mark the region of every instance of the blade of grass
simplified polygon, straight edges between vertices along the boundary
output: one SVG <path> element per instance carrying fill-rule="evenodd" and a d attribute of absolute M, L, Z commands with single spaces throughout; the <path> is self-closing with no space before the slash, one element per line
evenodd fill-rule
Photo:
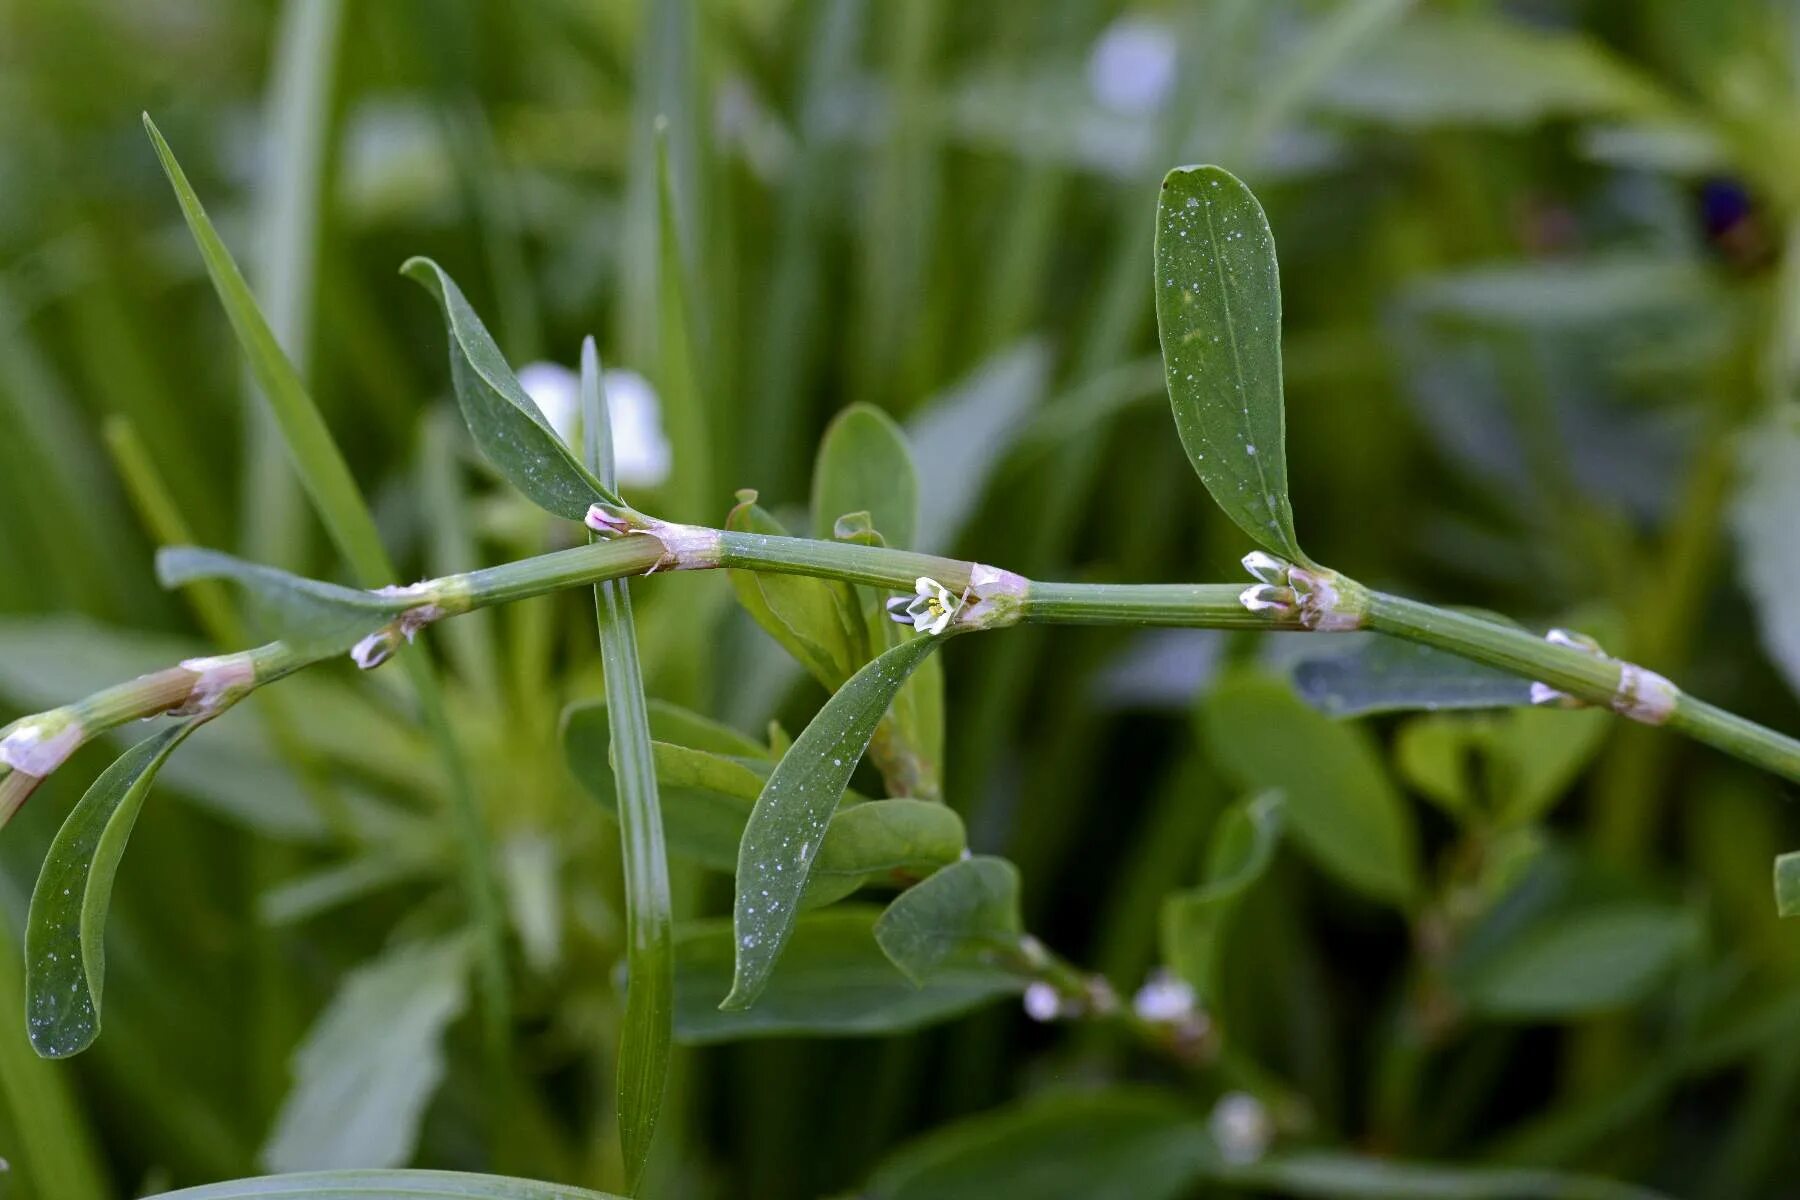
<path fill-rule="evenodd" d="M 700 521 L 706 517 L 713 479 L 704 400 L 701 391 L 694 310 L 690 300 L 680 220 L 666 121 L 657 126 L 657 157 L 659 274 L 658 299 L 661 398 L 674 455 L 666 506 L 673 520 Z"/>
<path fill-rule="evenodd" d="M 146 113 L 144 124 L 200 249 L 215 288 L 308 493 L 334 543 L 364 586 L 375 587 L 394 581 L 396 575 L 369 510 L 329 429 L 260 311 L 244 279 L 164 139 Z M 401 653 L 425 722 L 445 765 L 463 861 L 463 882 L 472 921 L 481 934 L 479 955 L 487 1045 L 496 1073 L 503 1073 L 508 1054 L 509 1003 L 502 914 L 495 888 L 488 835 L 431 660 L 418 650 Z"/>
<path fill-rule="evenodd" d="M 257 216 L 259 252 L 256 272 L 263 311 L 274 336 L 305 378 L 310 364 L 320 221 L 336 62 L 343 19 L 342 0 L 288 0 L 282 11 L 265 122 L 271 155 Z M 302 561 L 304 516 L 293 468 L 288 463 L 282 430 L 264 406 L 252 406 L 246 415 L 247 462 L 243 477 L 243 547 L 257 560 L 291 565 Z"/>
<path fill-rule="evenodd" d="M 630 1195 L 640 1189 L 668 1079 L 673 1020 L 673 922 L 670 880 L 644 690 L 627 582 L 617 579 L 596 585 L 595 600 L 605 678 L 624 867 L 628 930 L 626 1010 L 620 1033 L 617 1073 L 619 1131 Z M 592 337 L 582 346 L 580 395 L 586 463 L 608 489 L 616 487 L 616 474 L 599 358 Z"/>
<path fill-rule="evenodd" d="M 275 1197 L 309 1200 L 330 1196 L 334 1200 L 619 1200 L 607 1194 L 519 1178 L 428 1170 L 347 1170 L 288 1174 L 212 1184 L 158 1195 L 150 1200 L 258 1200 Z"/>

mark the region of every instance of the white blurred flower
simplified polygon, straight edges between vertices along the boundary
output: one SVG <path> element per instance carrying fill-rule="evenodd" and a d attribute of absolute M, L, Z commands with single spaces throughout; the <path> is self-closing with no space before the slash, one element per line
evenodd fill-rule
<path fill-rule="evenodd" d="M 1209 1130 L 1224 1160 L 1230 1165 L 1247 1165 L 1260 1159 L 1267 1150 L 1274 1134 L 1273 1124 L 1265 1106 L 1253 1096 L 1243 1092 L 1230 1092 L 1220 1098 L 1209 1117 Z"/>
<path fill-rule="evenodd" d="M 634 371 L 608 368 L 603 377 L 612 430 L 614 455 L 619 484 L 629 487 L 654 487 L 667 479 L 671 465 L 672 451 L 661 424 L 659 398 L 648 380 Z M 579 374 L 557 363 L 535 361 L 519 371 L 518 381 L 562 439 L 573 447 L 580 441 Z"/>
<path fill-rule="evenodd" d="M 1027 987 L 1023 997 L 1023 1006 L 1028 1016 L 1033 1020 L 1039 1022 L 1047 1022 L 1055 1020 L 1063 1014 L 1062 997 L 1055 987 L 1045 981 L 1034 981 Z"/>
<path fill-rule="evenodd" d="M 1168 29 L 1160 22 L 1141 16 L 1126 15 L 1112 22 L 1097 41 L 1088 61 L 1088 84 L 1098 104 L 1120 115 L 1142 117 L 1156 113 L 1165 105 L 1175 80 L 1177 61 L 1177 44 Z"/>
<path fill-rule="evenodd" d="M 1196 994 L 1191 985 L 1167 972 L 1158 970 L 1136 993 L 1133 1000 L 1133 1010 L 1142 1020 L 1159 1023 L 1171 1023 L 1189 1018 L 1196 1013 Z"/>

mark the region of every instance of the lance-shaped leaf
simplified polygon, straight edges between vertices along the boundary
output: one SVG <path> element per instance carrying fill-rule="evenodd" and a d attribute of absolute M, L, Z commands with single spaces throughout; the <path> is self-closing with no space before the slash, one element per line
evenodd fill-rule
<path fill-rule="evenodd" d="M 595 586 L 596 612 L 604 671 L 625 883 L 627 931 L 627 995 L 619 1042 L 617 1078 L 619 1131 L 630 1193 L 637 1193 L 646 1164 L 667 1084 L 673 1017 L 673 916 L 664 832 L 645 695 L 627 582 L 613 579 Z M 596 344 L 590 336 L 582 346 L 580 395 L 587 464 L 609 490 L 616 481 L 610 428 Z"/>
<path fill-rule="evenodd" d="M 860 658 L 861 622 L 845 601 L 843 586 L 812 577 L 732 569 L 728 574 L 740 604 L 762 628 L 772 636 L 826 688 L 835 688 L 850 676 Z M 757 504 L 754 491 L 739 492 L 740 503 L 728 514 L 727 528 L 733 531 L 785 536 L 787 529 Z"/>
<path fill-rule="evenodd" d="M 444 1077 L 446 1065 L 443 1041 L 446 1029 L 466 1007 L 472 943 L 464 936 L 399 945 L 351 973 L 308 1032 L 293 1059 L 293 1087 L 284 1100 L 261 1157 L 274 1170 L 314 1170 L 360 1165 L 394 1167 L 412 1158 L 427 1103 Z"/>
<path fill-rule="evenodd" d="M 747 1008 L 763 989 L 792 928 L 813 861 L 831 817 L 882 716 L 906 680 L 942 640 L 936 637 L 916 637 L 883 654 L 856 673 L 830 698 L 777 765 L 751 813 L 740 848 L 735 894 L 736 970 L 732 989 L 721 1006 L 726 1009 Z"/>
<path fill-rule="evenodd" d="M 955 1016 L 993 1000 L 1019 994 L 1025 983 L 1011 970 L 979 962 L 959 963 L 942 970 L 921 988 L 908 980 L 878 948 L 872 932 L 880 911 L 876 906 L 851 904 L 801 916 L 781 962 L 755 1006 L 727 1011 L 716 1007 L 716 998 L 734 972 L 734 937 L 730 923 L 721 919 L 683 924 L 677 935 L 677 1039 L 689 1045 L 778 1036 L 869 1036 L 901 1033 Z"/>
<path fill-rule="evenodd" d="M 888 799 L 844 806 L 832 818 L 812 868 L 801 907 L 818 907 L 835 902 L 864 886 L 886 880 L 902 884 L 925 876 L 958 860 L 966 848 L 966 834 L 960 816 L 941 803 L 907 799 Z"/>
<path fill-rule="evenodd" d="M 47 1058 L 69 1057 L 89 1047 L 99 1034 L 105 962 L 104 931 L 114 880 L 131 833 L 159 768 L 198 722 L 189 722 L 162 730 L 133 747 L 103 772 L 74 808 L 51 844 L 32 895 L 26 931 L 28 1033 L 35 1051 Z"/>
<path fill-rule="evenodd" d="M 1226 514 L 1260 545 L 1297 562 L 1308 562 L 1297 543 L 1287 489 L 1281 346 L 1281 299 L 1274 241 L 1260 203 L 1240 180 L 1217 166 L 1177 168 L 1165 177 L 1160 195 L 1154 253 L 1156 306 L 1166 375 L 1176 428 L 1189 458 L 1206 487 Z"/>
<path fill-rule="evenodd" d="M 1778 913 L 1782 918 L 1800 916 L 1800 852 L 1789 852 L 1776 857 L 1774 864 L 1774 886 Z"/>
<path fill-rule="evenodd" d="M 166 142 L 146 115 L 143 123 L 174 190 L 220 300 L 304 486 L 332 540 L 364 587 L 379 587 L 396 574 L 369 509 L 322 416 L 259 309 L 257 302 Z M 402 658 L 447 776 L 461 842 L 464 882 L 472 912 L 483 933 L 483 969 L 488 1045 L 495 1062 L 504 1057 L 507 996 L 502 922 L 491 872 L 485 824 L 447 715 L 444 695 L 427 656 L 403 653 Z"/>
<path fill-rule="evenodd" d="M 869 404 L 853 404 L 839 413 L 828 426 L 819 446 L 812 483 L 812 512 L 815 538 L 832 539 L 837 520 L 849 513 L 866 512 L 873 527 L 892 545 L 909 548 L 915 544 L 919 498 L 919 480 L 904 433 L 887 414 Z"/>
<path fill-rule="evenodd" d="M 921 984 L 947 966 L 972 961 L 989 961 L 1018 947 L 1022 934 L 1018 867 L 999 857 L 977 856 L 950 865 L 898 897 L 876 922 L 875 937 L 883 952 L 910 980 Z"/>
<path fill-rule="evenodd" d="M 485 326 L 448 274 L 431 259 L 416 257 L 406 262 L 401 271 L 420 284 L 437 299 L 444 313 L 449 337 L 453 390 L 475 442 L 492 463 L 520 492 L 549 513 L 580 522 L 594 502 L 620 503 L 618 496 L 579 460 L 520 385 Z"/>
<path fill-rule="evenodd" d="M 333 1200 L 620 1200 L 613 1194 L 513 1177 L 430 1170 L 348 1170 L 293 1173 L 210 1184 L 161 1194 L 149 1200 L 313 1200 L 328 1196 Z"/>
<path fill-rule="evenodd" d="M 1219 956 L 1228 922 L 1249 888 L 1266 873 L 1280 838 L 1283 803 L 1280 794 L 1271 791 L 1231 808 L 1221 818 L 1210 839 L 1204 882 L 1199 887 L 1176 893 L 1166 899 L 1161 912 L 1161 941 L 1163 957 L 1170 969 L 1193 988 L 1199 1003 L 1210 1003 L 1216 991 Z"/>
<path fill-rule="evenodd" d="M 1530 682 L 1439 649 L 1395 637 L 1373 633 L 1346 635 L 1347 645 L 1329 645 L 1300 659 L 1292 670 L 1295 687 L 1306 702 L 1331 717 L 1350 717 L 1390 711 L 1498 708 L 1530 704 Z"/>
<path fill-rule="evenodd" d="M 1214 758 L 1227 774 L 1246 789 L 1279 789 L 1285 796 L 1285 823 L 1302 849 L 1331 874 L 1372 897 L 1399 905 L 1411 898 L 1418 886 L 1417 841 L 1412 815 L 1388 776 L 1365 730 L 1332 720 L 1308 708 L 1282 681 L 1248 674 L 1234 674 L 1218 684 L 1201 705 L 1200 720 Z"/>
<path fill-rule="evenodd" d="M 320 655 L 346 650 L 367 635 L 385 626 L 408 607 L 408 602 L 290 574 L 282 570 L 245 561 L 220 552 L 192 547 L 170 547 L 159 550 L 156 557 L 158 580 L 169 589 L 200 580 L 226 580 L 244 589 L 274 635 L 302 653 Z"/>
<path fill-rule="evenodd" d="M 864 801 L 849 793 L 831 820 L 815 861 L 802 907 L 816 907 L 840 899 L 867 883 L 923 875 L 959 857 L 966 843 L 961 819 L 944 805 L 907 799 Z M 768 761 L 735 757 L 654 740 L 651 745 L 670 852 L 718 870 L 734 871 L 748 818 L 768 779 Z M 564 715 L 564 751 L 572 773 L 615 818 L 618 809 L 617 782 L 610 763 L 607 707 L 600 702 L 574 706 Z M 661 727 L 653 714 L 652 733 L 679 732 Z"/>

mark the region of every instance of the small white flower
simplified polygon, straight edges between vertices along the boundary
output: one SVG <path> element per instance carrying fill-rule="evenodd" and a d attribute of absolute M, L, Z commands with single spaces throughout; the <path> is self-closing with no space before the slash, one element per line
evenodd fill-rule
<path fill-rule="evenodd" d="M 911 599 L 896 597 L 888 601 L 886 609 L 891 619 L 900 624 L 912 624 L 916 631 L 933 635 L 942 634 L 963 604 L 961 600 L 940 583 L 928 577 L 919 577 L 915 584 L 915 596 Z"/>
<path fill-rule="evenodd" d="M 1530 686 L 1529 695 L 1530 703 L 1535 706 L 1546 706 L 1559 704 L 1569 698 L 1568 694 L 1541 682 L 1533 681 Z"/>
<path fill-rule="evenodd" d="M 1291 590 L 1264 584 L 1256 584 L 1245 589 L 1239 596 L 1241 606 L 1252 613 L 1271 612 L 1286 616 L 1294 610 L 1298 599 Z"/>
<path fill-rule="evenodd" d="M 1142 1020 L 1160 1023 L 1170 1023 L 1186 1019 L 1196 1012 L 1196 995 L 1193 988 L 1185 981 L 1164 971 L 1156 971 L 1137 992 L 1133 999 L 1133 1010 Z"/>
<path fill-rule="evenodd" d="M 1023 1004 L 1026 1014 L 1033 1020 L 1043 1024 L 1057 1019 L 1063 1012 L 1062 998 L 1055 987 L 1043 981 L 1034 981 L 1027 988 L 1023 997 Z"/>
<path fill-rule="evenodd" d="M 1224 1160 L 1229 1164 L 1239 1166 L 1255 1162 L 1266 1152 L 1274 1134 L 1273 1124 L 1264 1105 L 1254 1097 L 1244 1092 L 1231 1092 L 1220 1098 L 1209 1117 L 1209 1130 Z"/>
<path fill-rule="evenodd" d="M 1175 82 L 1177 62 L 1177 44 L 1165 24 L 1139 16 L 1124 16 L 1108 26 L 1094 46 L 1088 64 L 1088 82 L 1097 103 L 1121 116 L 1140 117 L 1152 115 L 1164 106 Z"/>
<path fill-rule="evenodd" d="M 1246 555 L 1240 560 L 1247 572 L 1261 583 L 1276 586 L 1287 586 L 1292 564 L 1258 549 Z"/>
<path fill-rule="evenodd" d="M 672 451 L 661 424 L 659 398 L 646 377 L 626 369 L 607 369 L 603 375 L 608 412 L 611 424 L 615 465 L 620 485 L 632 487 L 653 487 L 665 481 L 671 468 Z M 577 445 L 580 437 L 579 375 L 557 363 L 533 362 L 519 371 L 518 381 L 560 437 L 571 446 Z"/>

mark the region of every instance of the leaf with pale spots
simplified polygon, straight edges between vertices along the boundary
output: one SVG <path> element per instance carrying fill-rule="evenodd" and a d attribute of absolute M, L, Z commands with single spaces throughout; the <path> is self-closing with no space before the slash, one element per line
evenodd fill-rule
<path fill-rule="evenodd" d="M 135 822 L 156 775 L 173 750 L 199 724 L 192 721 L 164 729 L 130 749 L 101 774 L 71 812 L 51 844 L 32 895 L 26 929 L 27 1025 L 32 1048 L 46 1058 L 69 1057 L 86 1049 L 99 1035 L 104 969 L 104 930 L 115 876 Z"/>
<path fill-rule="evenodd" d="M 431 293 L 443 310 L 449 337 L 452 383 L 462 414 L 478 447 L 510 483 L 534 503 L 554 515 L 581 522 L 594 502 L 621 503 L 620 498 L 588 469 L 560 437 L 518 381 L 483 323 L 450 276 L 431 259 L 416 256 L 405 263 L 401 271 Z"/>
<path fill-rule="evenodd" d="M 721 1006 L 728 1010 L 748 1007 L 762 991 L 791 932 L 815 856 L 834 811 L 881 718 L 905 682 L 942 640 L 934 637 L 915 637 L 888 651 L 859 670 L 827 702 L 778 763 L 753 808 L 740 845 L 734 904 L 735 968 L 733 987 Z"/>
<path fill-rule="evenodd" d="M 1179 437 L 1201 480 L 1225 513 L 1260 545 L 1295 561 L 1308 562 L 1297 542 L 1287 488 L 1281 346 L 1281 299 L 1274 241 L 1260 203 L 1240 180 L 1217 166 L 1177 168 L 1165 177 L 1160 195 L 1154 253 L 1156 308 L 1170 399 Z"/>

